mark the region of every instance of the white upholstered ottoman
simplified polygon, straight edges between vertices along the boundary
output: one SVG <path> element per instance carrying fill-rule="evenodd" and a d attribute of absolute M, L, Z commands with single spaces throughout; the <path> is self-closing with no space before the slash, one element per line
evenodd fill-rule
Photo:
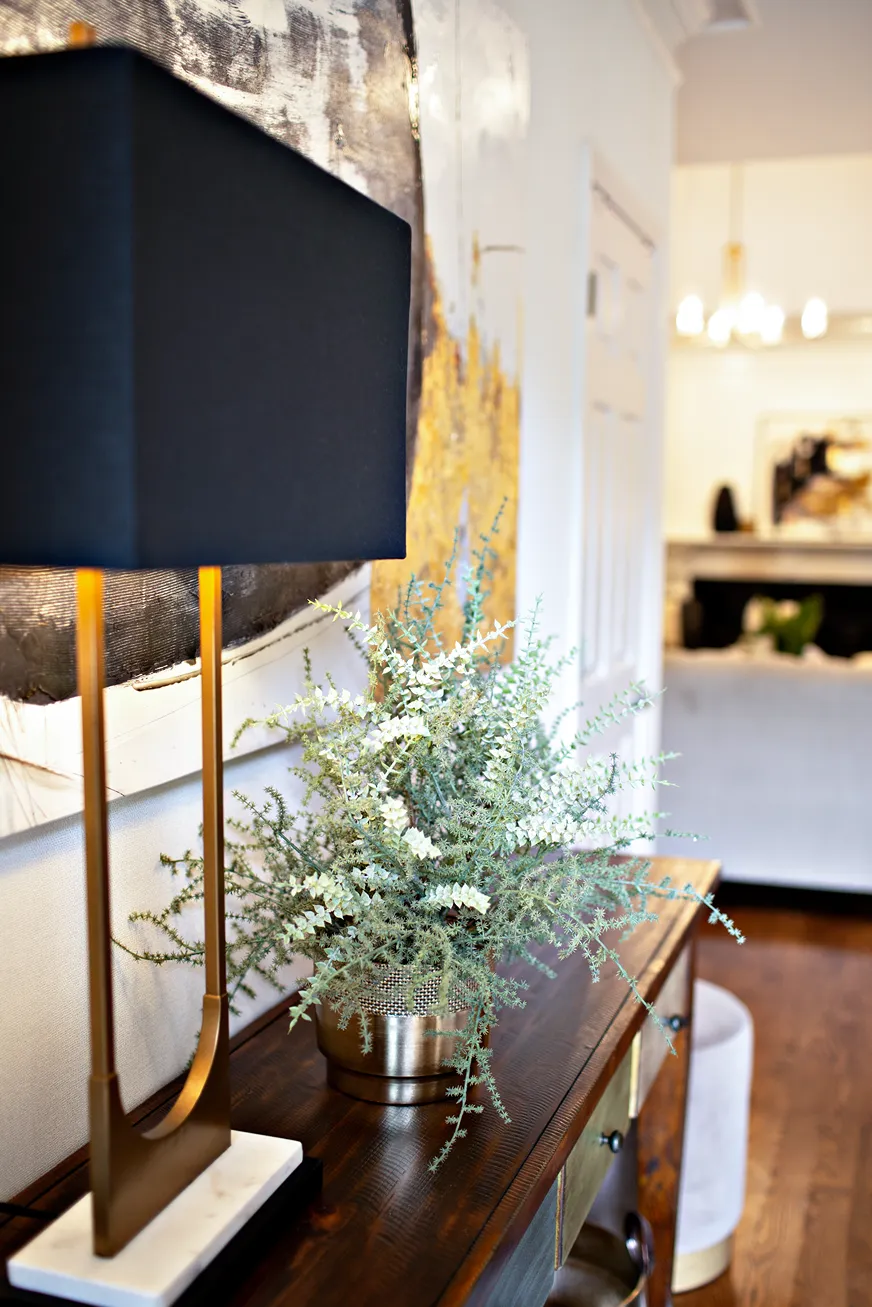
<path fill-rule="evenodd" d="M 684 1148 L 680 1188 L 673 1292 L 687 1291 L 713 1280 L 728 1267 L 732 1252 L 732 1241 L 744 1204 L 753 1044 L 753 1023 L 748 1009 L 730 992 L 703 980 L 695 981 L 694 1012 Z"/>

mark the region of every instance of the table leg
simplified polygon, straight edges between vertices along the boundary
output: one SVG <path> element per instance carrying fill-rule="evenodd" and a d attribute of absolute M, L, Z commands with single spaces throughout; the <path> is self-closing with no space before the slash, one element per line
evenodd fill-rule
<path fill-rule="evenodd" d="M 654 1238 L 655 1264 L 647 1290 L 647 1307 L 669 1307 L 675 1242 L 689 1065 L 691 1024 L 672 1037 L 676 1053 L 667 1057 L 649 1092 L 637 1122 L 638 1140 L 638 1208 L 651 1224 Z M 689 1015 L 692 1021 L 692 982 L 695 971 L 693 957 L 690 970 L 691 988 Z"/>

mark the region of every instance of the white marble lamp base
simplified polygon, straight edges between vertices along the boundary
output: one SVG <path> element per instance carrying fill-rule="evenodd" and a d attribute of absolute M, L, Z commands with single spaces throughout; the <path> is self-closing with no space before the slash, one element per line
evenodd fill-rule
<path fill-rule="evenodd" d="M 198 1177 L 114 1258 L 96 1257 L 92 1250 L 91 1197 L 87 1194 L 8 1261 L 8 1274 L 11 1285 L 100 1307 L 169 1307 L 300 1164 L 304 1153 L 298 1141 L 232 1131 L 230 1147 Z"/>

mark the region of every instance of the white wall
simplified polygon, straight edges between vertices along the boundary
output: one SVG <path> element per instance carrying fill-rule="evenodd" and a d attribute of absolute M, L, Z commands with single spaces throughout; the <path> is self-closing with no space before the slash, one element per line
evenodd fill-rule
<path fill-rule="evenodd" d="M 528 38 L 532 94 L 529 147 L 520 177 L 503 173 L 506 194 L 526 209 L 525 311 L 522 380 L 523 410 L 518 608 L 525 612 L 539 593 L 546 596 L 545 629 L 567 634 L 567 606 L 578 603 L 573 560 L 578 527 L 579 468 L 583 432 L 577 385 L 584 319 L 585 281 L 580 228 L 583 146 L 590 143 L 664 232 L 667 224 L 673 127 L 673 82 L 670 68 L 640 22 L 634 0 L 503 0 L 476 0 L 474 7 L 497 23 L 501 12 Z M 8 1197 L 84 1141 L 87 1061 L 86 990 L 81 822 L 76 816 L 0 840 L 0 1049 L 0 1197 Z M 131 1106 L 182 1067 L 197 1027 L 199 976 L 176 969 L 153 970 L 119 957 L 116 1017 L 124 1098 Z M 178 852 L 193 842 L 199 818 L 199 791 L 195 776 L 112 804 L 114 909 L 120 930 L 130 908 L 165 903 L 167 881 L 157 862 L 161 851 Z M 285 759 L 270 751 L 228 765 L 227 785 L 254 790 L 284 775 Z M 419 0 L 432 50 L 450 7 L 441 0 Z M 489 169 L 521 167 L 513 154 L 491 141 L 487 162 Z M 285 694 L 290 698 L 299 686 L 299 668 L 288 664 Z M 464 263 L 461 257 L 445 298 L 459 295 Z M 422 96 L 422 136 L 428 131 L 426 96 Z M 513 50 L 516 33 L 506 31 L 505 50 Z M 272 1001 L 266 993 L 247 1015 Z M 520 230 L 513 213 L 506 231 Z M 462 132 L 455 136 L 455 148 L 463 149 Z"/>

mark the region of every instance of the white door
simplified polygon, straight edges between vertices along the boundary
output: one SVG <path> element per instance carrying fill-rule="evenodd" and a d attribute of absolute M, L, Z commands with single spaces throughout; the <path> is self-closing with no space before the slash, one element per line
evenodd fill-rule
<path fill-rule="evenodd" d="M 650 690 L 659 690 L 661 631 L 661 552 L 660 519 L 662 427 L 658 337 L 655 248 L 642 225 L 593 177 L 589 197 L 588 296 L 584 368 L 581 537 L 580 544 L 582 721 L 633 682 L 644 682 Z M 597 752 L 616 752 L 628 762 L 658 749 L 659 713 L 656 708 L 611 729 L 595 746 Z M 651 791 L 635 796 L 629 791 L 616 806 L 620 812 L 651 807 Z"/>

